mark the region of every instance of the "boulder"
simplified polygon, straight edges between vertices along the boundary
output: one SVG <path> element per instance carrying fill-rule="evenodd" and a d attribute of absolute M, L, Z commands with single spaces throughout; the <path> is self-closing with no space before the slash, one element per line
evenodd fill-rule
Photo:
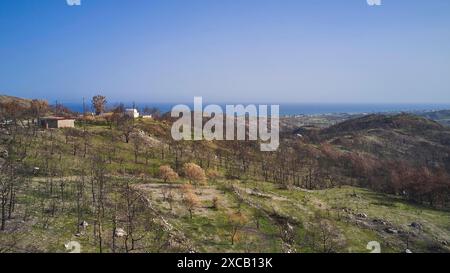
<path fill-rule="evenodd" d="M 89 225 L 86 221 L 82 221 L 79 225 L 80 227 L 84 228 L 84 229 L 88 227 Z"/>
<path fill-rule="evenodd" d="M 115 231 L 115 236 L 119 238 L 121 238 L 127 236 L 127 234 L 125 230 L 121 228 L 117 228 Z"/>
<path fill-rule="evenodd" d="M 368 218 L 367 214 L 363 213 L 358 213 L 356 216 L 359 218 L 364 218 L 364 219 Z"/>
<path fill-rule="evenodd" d="M 342 211 L 346 213 L 352 213 L 352 210 L 349 208 L 343 208 Z"/>
<path fill-rule="evenodd" d="M 8 158 L 9 155 L 8 150 L 0 150 L 0 158 L 4 158 L 4 159 Z"/>
<path fill-rule="evenodd" d="M 398 234 L 399 232 L 399 231 L 393 228 L 386 228 L 385 231 L 390 234 Z"/>
<path fill-rule="evenodd" d="M 289 223 L 287 223 L 287 229 L 292 232 L 293 230 L 294 232 L 294 227 Z"/>
<path fill-rule="evenodd" d="M 385 226 L 389 225 L 388 224 L 386 221 L 379 219 L 375 219 L 374 218 L 373 223 Z"/>
<path fill-rule="evenodd" d="M 414 222 L 409 225 L 409 226 L 416 229 L 421 230 L 423 229 L 422 225 L 420 223 Z"/>

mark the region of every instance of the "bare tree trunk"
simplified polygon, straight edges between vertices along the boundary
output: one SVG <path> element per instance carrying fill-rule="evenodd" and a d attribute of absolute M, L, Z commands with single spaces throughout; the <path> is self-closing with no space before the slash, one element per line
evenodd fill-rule
<path fill-rule="evenodd" d="M 15 202 L 14 203 L 15 197 L 15 191 L 13 183 L 10 183 L 9 196 L 8 214 L 8 219 L 10 219 L 12 218 L 12 214 L 14 210 Z"/>
<path fill-rule="evenodd" d="M 2 195 L 1 206 L 1 213 L 2 217 L 0 230 L 4 231 L 6 227 L 6 212 L 7 196 L 4 192 Z"/>
<path fill-rule="evenodd" d="M 112 230 L 112 252 L 115 253 L 116 253 L 116 238 L 117 222 L 117 205 L 115 205 L 115 206 L 112 218 L 112 225 L 113 223 Z"/>

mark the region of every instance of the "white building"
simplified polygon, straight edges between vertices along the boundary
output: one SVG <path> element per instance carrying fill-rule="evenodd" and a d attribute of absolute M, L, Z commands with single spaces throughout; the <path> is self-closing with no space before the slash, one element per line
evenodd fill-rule
<path fill-rule="evenodd" d="M 139 113 L 137 109 L 126 109 L 125 114 L 130 117 L 134 118 L 138 118 L 139 117 Z"/>

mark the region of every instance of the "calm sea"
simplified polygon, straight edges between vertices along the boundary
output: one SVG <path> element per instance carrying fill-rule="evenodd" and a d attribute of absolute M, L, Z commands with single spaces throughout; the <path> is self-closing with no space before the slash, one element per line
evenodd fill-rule
<path fill-rule="evenodd" d="M 308 115 L 331 114 L 337 114 L 346 113 L 350 114 L 371 113 L 396 112 L 412 112 L 425 111 L 448 110 L 450 109 L 450 104 L 349 104 L 341 103 L 333 104 L 329 103 L 325 104 L 317 103 L 280 103 L 280 115 Z M 178 105 L 175 103 L 137 103 L 135 104 L 138 109 L 142 109 L 145 107 L 153 107 L 157 108 L 162 112 L 167 112 L 171 110 L 173 106 Z M 76 112 L 83 112 L 83 107 L 82 103 L 62 103 L 63 105 Z M 235 103 L 221 103 L 217 105 L 221 105 L 225 111 L 225 105 L 230 104 L 237 104 Z M 193 103 L 184 103 L 192 108 L 193 110 Z M 118 104 L 111 103 L 107 107 L 113 107 Z M 133 104 L 129 103 L 124 106 L 131 108 Z M 89 111 L 91 107 L 87 106 L 87 111 Z M 269 104 L 267 103 L 259 103 L 262 104 Z"/>

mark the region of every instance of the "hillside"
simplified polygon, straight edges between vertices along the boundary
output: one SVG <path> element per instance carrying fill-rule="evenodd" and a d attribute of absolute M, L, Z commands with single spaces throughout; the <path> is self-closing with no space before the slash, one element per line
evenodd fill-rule
<path fill-rule="evenodd" d="M 418 114 L 421 116 L 438 122 L 441 124 L 446 126 L 450 126 L 450 110 L 440 110 L 442 111 L 437 111 L 422 113 Z"/>
<path fill-rule="evenodd" d="M 101 162 L 106 188 L 118 187 L 127 193 L 125 186 L 130 182 L 131 189 L 130 194 L 137 196 L 134 202 L 133 238 L 139 238 L 131 247 L 130 238 L 120 236 L 116 238 L 115 252 L 304 252 L 370 252 L 369 242 L 379 242 L 382 252 L 402 252 L 407 248 L 414 252 L 450 252 L 446 244 L 450 239 L 450 212 L 438 210 L 410 203 L 397 196 L 387 195 L 356 187 L 345 187 L 323 190 L 306 190 L 298 187 L 283 189 L 275 184 L 253 179 L 229 180 L 224 177 L 220 167 L 218 177 L 208 179 L 208 184 L 193 186 L 199 201 L 192 210 L 192 218 L 185 202 L 187 179 L 181 177 L 169 183 L 159 179 L 156 166 L 171 162 L 172 158 L 163 158 L 158 150 L 164 148 L 157 143 L 152 144 L 155 154 L 146 163 L 145 152 L 140 153 L 136 163 L 134 159 L 134 140 L 127 144 L 117 139 L 116 152 L 125 164 Z M 50 159 L 49 164 L 58 170 L 63 168 L 56 177 L 48 177 L 45 173 L 45 164 L 33 156 L 28 159 L 29 166 L 38 166 L 41 170 L 18 201 L 16 216 L 7 221 L 8 233 L 0 233 L 0 250 L 47 252 L 65 252 L 64 244 L 71 241 L 81 242 L 84 252 L 99 252 L 95 209 L 92 205 L 91 185 L 101 178 L 102 173 L 84 176 L 79 167 L 91 168 L 95 162 L 90 159 L 83 163 L 82 147 L 78 148 L 77 156 L 73 156 L 73 143 L 83 143 L 82 135 L 71 133 L 67 143 L 65 131 L 55 131 L 51 137 L 43 131 L 35 141 L 32 150 Z M 112 151 L 104 144 L 111 143 L 108 126 L 89 125 L 88 130 L 90 141 L 90 150 L 107 155 Z M 102 224 L 102 252 L 111 252 L 109 246 L 114 235 L 114 227 L 109 220 L 113 212 L 109 206 Z M 129 233 L 127 220 L 126 194 L 116 202 L 111 191 L 107 198 L 107 203 L 118 202 L 123 205 L 116 210 L 117 227 Z M 157 121 L 145 121 L 137 124 L 152 140 L 159 137 L 148 131 L 156 132 L 167 129 L 166 125 Z M 69 195 L 77 192 L 83 183 L 87 194 L 81 199 L 84 209 L 81 215 L 77 215 L 78 198 Z M 51 157 L 38 143 L 51 140 L 55 151 L 55 157 Z M 78 224 L 81 220 L 88 223 L 85 233 L 81 233 Z M 237 226 L 230 219 L 238 216 L 241 220 Z M 185 155 L 184 162 L 194 160 L 193 155 Z M 234 226 L 239 232 L 232 240 Z M 121 174 L 122 165 L 127 174 Z M 51 184 L 55 188 L 51 194 Z M 134 137 L 145 137 L 141 134 Z M 322 241 L 324 235 L 327 239 Z"/>
<path fill-rule="evenodd" d="M 0 93 L 0 103 L 6 103 L 15 102 L 19 104 L 20 106 L 25 107 L 29 107 L 31 103 L 31 101 L 30 99 L 26 99 L 12 96 L 5 95 L 1 95 Z"/>
<path fill-rule="evenodd" d="M 373 114 L 375 115 L 369 115 L 358 118 L 348 120 L 329 127 L 323 130 L 322 134 L 338 134 L 368 130 L 380 129 L 401 130 L 411 133 L 418 134 L 425 134 L 431 130 L 446 130 L 442 125 L 432 120 L 409 114 L 391 115 Z"/>
<path fill-rule="evenodd" d="M 2 130 L 0 186 L 5 193 L 0 235 L 0 252 L 67 252 L 65 244 L 75 241 L 81 244 L 83 252 L 130 253 L 153 252 L 281 252 L 285 253 L 300 252 L 371 252 L 370 244 L 377 243 L 383 252 L 450 252 L 450 216 L 448 194 L 450 188 L 446 177 L 431 166 L 447 164 L 443 157 L 449 146 L 440 142 L 448 135 L 448 129 L 432 121 L 402 114 L 398 116 L 369 116 L 346 121 L 324 129 L 314 128 L 314 136 L 302 138 L 290 136 L 282 138 L 280 148 L 274 153 L 261 153 L 256 142 L 225 141 L 175 142 L 170 137 L 171 121 L 167 119 L 141 119 L 92 117 L 86 120 L 78 120 L 76 128 L 45 130 L 35 127 L 10 124 Z M 418 165 L 414 170 L 427 166 L 432 171 L 417 175 L 409 169 L 404 174 L 393 172 L 398 168 L 389 160 L 407 160 Z"/>
<path fill-rule="evenodd" d="M 348 150 L 365 152 L 384 159 L 398 160 L 400 159 L 420 164 L 440 166 L 450 170 L 450 128 L 444 126 L 434 121 L 421 117 L 403 114 L 394 116 L 378 115 L 371 115 L 346 121 L 323 130 L 319 133 L 321 141 L 325 141 Z"/>

